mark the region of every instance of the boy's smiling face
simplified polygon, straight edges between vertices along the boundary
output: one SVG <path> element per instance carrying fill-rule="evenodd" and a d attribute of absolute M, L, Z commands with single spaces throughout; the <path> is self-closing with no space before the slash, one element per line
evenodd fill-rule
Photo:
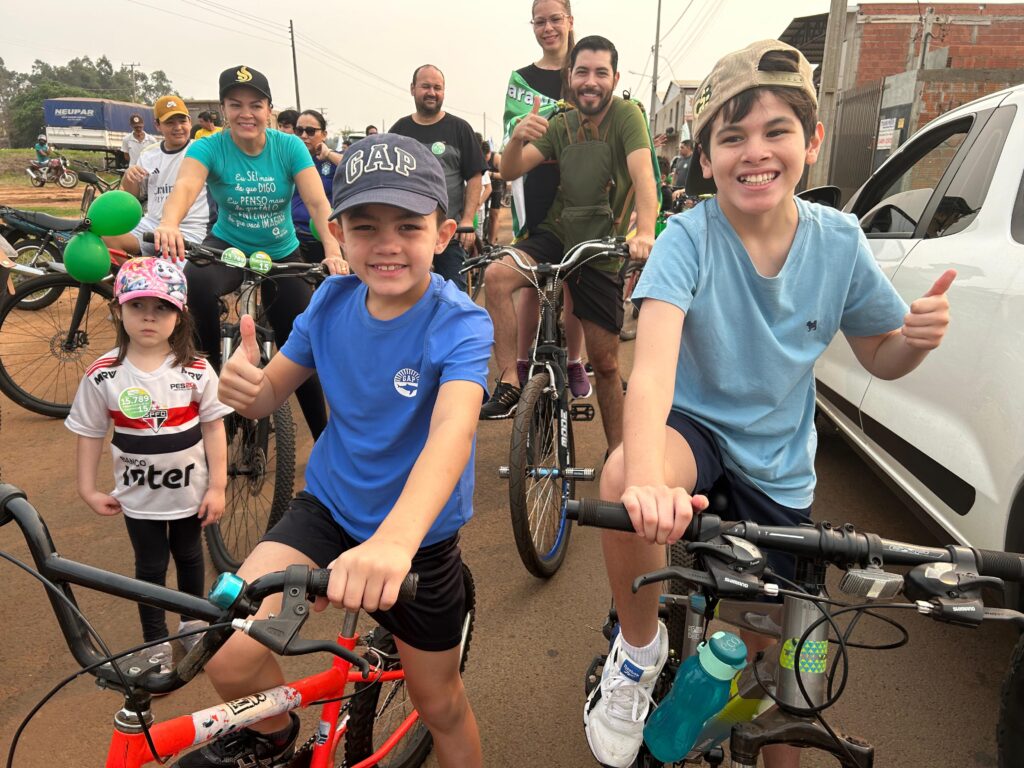
<path fill-rule="evenodd" d="M 793 204 L 793 195 L 806 166 L 816 161 L 823 136 L 823 127 L 818 123 L 814 133 L 808 140 L 792 107 L 768 90 L 762 90 L 748 115 L 735 123 L 725 125 L 721 114 L 716 116 L 711 126 L 710 153 L 702 153 L 700 159 L 704 178 L 714 178 L 717 189 L 718 202 L 727 216 L 756 217 L 787 211 Z"/>
<path fill-rule="evenodd" d="M 434 256 L 444 250 L 453 235 L 457 225 L 454 220 L 445 219 L 439 227 L 436 213 L 421 215 L 402 208 L 383 204 L 367 204 L 350 209 L 341 215 L 341 226 L 331 221 L 331 230 L 343 246 L 345 256 L 352 270 L 368 288 L 368 308 L 375 317 L 386 319 L 397 316 L 411 307 L 425 292 L 429 284 L 429 275 Z"/>

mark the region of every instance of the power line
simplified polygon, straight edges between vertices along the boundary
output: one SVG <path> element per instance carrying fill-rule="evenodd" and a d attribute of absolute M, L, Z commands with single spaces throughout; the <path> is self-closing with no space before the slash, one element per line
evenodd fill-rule
<path fill-rule="evenodd" d="M 235 18 L 242 17 L 254 23 L 262 24 L 271 29 L 268 31 L 280 31 L 283 27 L 283 23 L 279 22 L 244 11 L 232 6 L 229 6 L 209 0 L 198 0 L 205 5 L 214 7 L 220 9 L 228 14 L 230 18 Z"/>
<path fill-rule="evenodd" d="M 694 0 L 689 0 L 687 5 L 679 16 L 671 26 L 661 38 L 662 41 L 666 40 L 675 28 L 682 20 L 691 6 L 693 5 Z"/>
<path fill-rule="evenodd" d="M 709 12 L 702 17 L 696 20 L 689 34 L 681 40 L 674 53 L 669 57 L 678 63 L 681 56 L 685 54 L 690 44 L 699 38 L 705 28 L 718 12 L 720 6 L 714 5 L 709 5 Z"/>
<path fill-rule="evenodd" d="M 239 11 L 226 12 L 207 6 L 207 4 L 198 0 L 183 0 L 187 3 L 203 11 L 216 14 L 223 17 L 236 22 L 239 20 L 239 16 L 243 14 Z M 278 24 L 271 24 L 254 19 L 247 19 L 246 24 L 264 24 L 258 31 L 264 31 L 272 33 L 280 33 L 282 30 L 282 25 Z"/>
<path fill-rule="evenodd" d="M 265 42 L 273 44 L 287 46 L 287 43 L 282 40 L 275 40 L 256 35 L 234 28 L 212 23 L 207 20 L 185 15 L 177 11 L 172 11 L 142 2 L 139 0 L 128 0 L 130 3 L 171 15 L 177 18 L 188 19 L 204 25 L 217 28 L 231 32 L 235 34 L 244 35 Z"/>

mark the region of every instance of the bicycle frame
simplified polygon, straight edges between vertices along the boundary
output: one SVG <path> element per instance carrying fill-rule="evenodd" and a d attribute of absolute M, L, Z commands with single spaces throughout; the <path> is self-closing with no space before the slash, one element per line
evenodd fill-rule
<path fill-rule="evenodd" d="M 252 725 L 268 717 L 303 708 L 320 699 L 340 697 L 349 683 L 400 680 L 405 678 L 404 669 L 385 671 L 372 666 L 367 677 L 345 660 L 334 656 L 331 667 L 325 671 L 261 692 L 152 725 L 148 730 L 161 757 L 167 757 L 220 736 Z M 134 713 L 121 710 L 115 718 L 115 728 L 105 764 L 106 768 L 139 768 L 158 759 L 151 752 Z M 309 768 L 329 768 L 335 765 L 335 754 L 347 729 L 347 718 L 338 721 L 344 706 L 342 701 L 331 701 L 322 706 Z M 351 768 L 371 768 L 387 755 L 418 720 L 418 712 L 413 711 L 375 753 Z M 338 644 L 351 651 L 358 645 L 359 636 L 355 628 L 359 612 L 346 612 L 343 628 L 337 639 Z"/>

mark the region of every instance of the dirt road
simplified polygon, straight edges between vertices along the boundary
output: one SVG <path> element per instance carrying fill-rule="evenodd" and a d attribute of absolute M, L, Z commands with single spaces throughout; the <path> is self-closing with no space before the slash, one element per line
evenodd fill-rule
<path fill-rule="evenodd" d="M 478 583 L 478 616 L 465 682 L 480 724 L 488 766 L 593 766 L 582 730 L 583 674 L 588 661 L 605 646 L 599 630 L 609 603 L 597 533 L 576 530 L 565 566 L 546 583 L 529 576 L 518 560 L 508 519 L 507 484 L 497 478 L 496 467 L 507 462 L 510 422 L 481 423 L 478 436 L 475 517 L 464 531 L 463 548 Z M 959 631 L 901 611 L 898 618 L 910 628 L 910 644 L 891 652 L 851 651 L 851 681 L 845 697 L 829 715 L 831 722 L 876 744 L 876 766 L 921 765 L 995 766 L 994 727 L 999 683 L 1015 638 L 1003 626 Z M 23 488 L 45 517 L 61 555 L 127 574 L 134 568 L 122 522 L 95 517 L 77 498 L 74 490 L 73 437 L 60 423 L 34 416 L 4 400 L 0 455 L 4 479 Z M 39 584 L 6 562 L 0 562 L 0 621 L 0 755 L 5 754 L 18 723 L 47 690 L 75 669 Z M 17 753 L 17 768 L 100 765 L 108 743 L 112 717 L 121 703 L 116 695 L 99 691 L 89 677 L 73 682 L 34 718 Z M 928 544 L 930 537 L 838 438 L 823 436 L 819 450 L 817 519 L 847 521 L 889 537 Z M 125 601 L 83 592 L 77 595 L 82 609 L 113 649 L 139 642 L 136 608 Z M 217 701 L 203 675 L 190 686 L 154 703 L 157 719 L 183 714 Z M 579 465 L 598 466 L 604 451 L 599 422 L 574 424 Z M 19 530 L 10 524 L 0 530 L 0 549 L 22 559 L 28 554 Z M 304 633 L 310 637 L 329 637 L 337 627 L 337 612 L 313 616 Z M 323 668 L 323 658 L 285 659 L 286 673 L 295 677 Z M 892 641 L 893 630 L 865 621 L 862 642 Z M 303 424 L 297 454 L 304 462 L 311 445 Z M 835 764 L 820 756 L 806 755 L 804 768 Z M 623 345 L 623 364 L 628 371 L 632 344 Z M 596 487 L 582 484 L 579 495 L 596 494 Z M 109 458 L 104 458 L 100 478 L 109 474 Z M 314 722 L 311 712 L 302 713 L 305 724 Z"/>

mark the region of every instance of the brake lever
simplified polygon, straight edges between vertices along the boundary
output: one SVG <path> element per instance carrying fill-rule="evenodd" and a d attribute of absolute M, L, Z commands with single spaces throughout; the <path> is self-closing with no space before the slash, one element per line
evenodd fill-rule
<path fill-rule="evenodd" d="M 684 581 L 695 586 L 710 588 L 715 587 L 715 581 L 705 572 L 683 567 L 669 567 L 636 577 L 632 584 L 632 591 L 635 593 L 644 586 L 654 583 L 676 579 Z"/>

